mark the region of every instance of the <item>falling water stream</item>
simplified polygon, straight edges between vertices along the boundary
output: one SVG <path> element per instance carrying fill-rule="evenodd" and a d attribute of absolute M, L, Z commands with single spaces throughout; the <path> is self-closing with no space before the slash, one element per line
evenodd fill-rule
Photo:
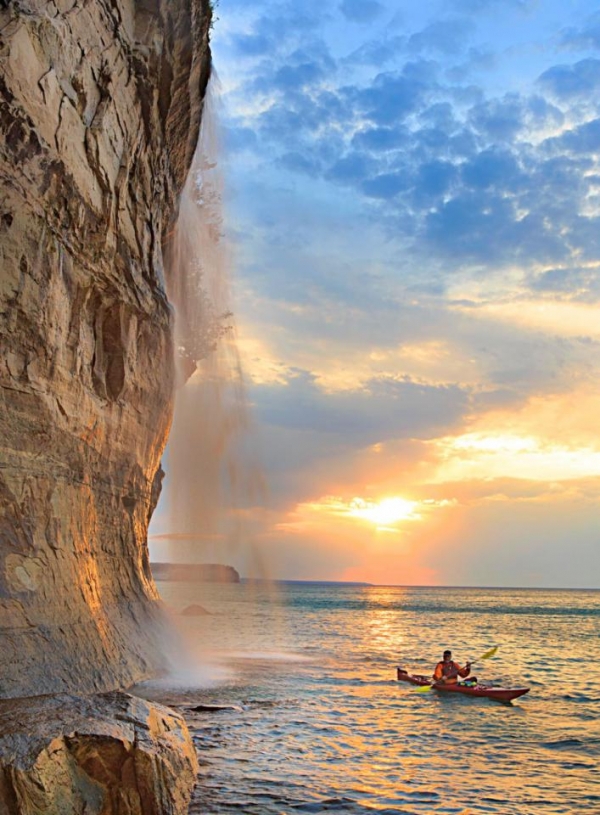
<path fill-rule="evenodd" d="M 255 526 L 261 520 L 264 503 L 264 481 L 255 448 L 231 302 L 231 255 L 223 224 L 223 180 L 219 158 L 220 144 L 217 113 L 218 83 L 213 76 L 207 89 L 200 133 L 193 161 L 181 197 L 177 222 L 165 248 L 165 269 L 168 295 L 175 312 L 175 352 L 176 382 L 174 415 L 164 463 L 166 474 L 160 508 L 165 529 L 151 537 L 162 553 L 160 561 L 167 564 L 220 564 L 234 567 L 243 577 L 264 580 L 269 576 L 253 538 Z M 157 586 L 172 613 L 173 627 L 162 648 L 171 666 L 171 679 L 199 686 L 217 672 L 216 661 L 191 632 L 189 619 L 182 615 L 161 581 Z M 186 588 L 188 607 L 211 614 L 206 602 L 207 584 L 200 581 Z M 173 565 L 166 573 L 167 582 L 176 575 Z"/>
<path fill-rule="evenodd" d="M 168 545 L 168 561 L 193 563 L 226 562 L 233 556 L 246 574 L 264 575 L 252 542 L 248 517 L 264 500 L 264 480 L 252 450 L 251 424 L 231 304 L 231 255 L 223 227 L 223 181 L 219 161 L 216 80 L 212 79 L 207 92 L 197 148 L 181 198 L 178 219 L 166 252 L 167 285 L 169 298 L 175 307 L 176 387 L 174 417 L 167 450 L 165 491 L 168 507 L 169 529 L 163 537 Z"/>

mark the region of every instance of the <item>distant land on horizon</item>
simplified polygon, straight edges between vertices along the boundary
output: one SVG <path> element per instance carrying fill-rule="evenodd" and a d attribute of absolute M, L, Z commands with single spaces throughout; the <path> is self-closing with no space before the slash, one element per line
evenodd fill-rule
<path fill-rule="evenodd" d="M 152 573 L 156 580 L 190 581 L 232 583 L 274 583 L 288 585 L 345 586 L 383 588 L 428 589 L 439 589 L 493 591 L 581 591 L 600 592 L 600 587 L 538 586 L 526 586 L 452 585 L 382 584 L 365 581 L 351 581 L 324 579 L 273 578 L 262 578 L 242 577 L 234 567 L 221 564 L 151 562 Z"/>
<path fill-rule="evenodd" d="M 184 582 L 189 581 L 224 583 L 240 583 L 240 576 L 236 569 L 231 566 L 212 563 L 182 563 L 160 562 L 151 562 L 150 565 L 153 576 L 156 580 Z"/>

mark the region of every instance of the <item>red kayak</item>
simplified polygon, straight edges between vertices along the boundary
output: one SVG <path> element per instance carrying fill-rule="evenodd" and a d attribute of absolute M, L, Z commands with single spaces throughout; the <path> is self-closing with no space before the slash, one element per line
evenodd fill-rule
<path fill-rule="evenodd" d="M 529 692 L 530 689 L 526 687 L 516 688 L 505 688 L 482 685 L 478 683 L 474 685 L 468 684 L 468 680 L 467 683 L 460 682 L 451 684 L 434 684 L 432 688 L 436 691 L 446 693 L 460 693 L 472 696 L 489 698 L 504 702 L 509 702 Z M 399 666 L 397 669 L 397 680 L 420 686 L 431 685 L 432 681 L 431 677 L 409 674 Z"/>

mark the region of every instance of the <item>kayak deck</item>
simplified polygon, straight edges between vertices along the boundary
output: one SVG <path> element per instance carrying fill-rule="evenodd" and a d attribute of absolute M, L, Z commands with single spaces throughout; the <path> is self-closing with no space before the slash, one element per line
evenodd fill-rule
<path fill-rule="evenodd" d="M 447 693 L 460 693 L 466 695 L 494 699 L 499 701 L 508 702 L 513 700 L 528 693 L 530 689 L 527 687 L 515 688 L 505 688 L 483 685 L 479 683 L 475 685 L 471 685 L 460 683 L 454 683 L 452 684 L 434 684 L 433 689 L 438 692 Z M 410 674 L 399 666 L 397 669 L 397 679 L 417 686 L 424 686 L 432 684 L 432 678 L 426 676 Z"/>

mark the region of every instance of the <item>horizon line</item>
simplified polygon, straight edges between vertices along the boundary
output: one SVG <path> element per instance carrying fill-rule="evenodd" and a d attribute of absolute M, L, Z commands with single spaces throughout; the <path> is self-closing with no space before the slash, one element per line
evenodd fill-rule
<path fill-rule="evenodd" d="M 485 585 L 443 584 L 406 584 L 376 583 L 368 581 L 328 579 L 324 578 L 248 577 L 240 575 L 240 583 L 255 582 L 276 583 L 319 584 L 357 586 L 379 588 L 429 589 L 473 589 L 499 591 L 505 590 L 528 591 L 579 591 L 600 592 L 600 586 L 595 587 L 553 586 L 498 585 L 497 586 Z M 169 565 L 183 566 L 196 565 L 226 565 L 223 564 L 184 563 L 169 562 Z M 155 565 L 159 562 L 151 562 L 149 566 Z M 156 581 L 160 578 L 153 576 Z M 165 562 L 161 561 L 161 565 Z"/>

